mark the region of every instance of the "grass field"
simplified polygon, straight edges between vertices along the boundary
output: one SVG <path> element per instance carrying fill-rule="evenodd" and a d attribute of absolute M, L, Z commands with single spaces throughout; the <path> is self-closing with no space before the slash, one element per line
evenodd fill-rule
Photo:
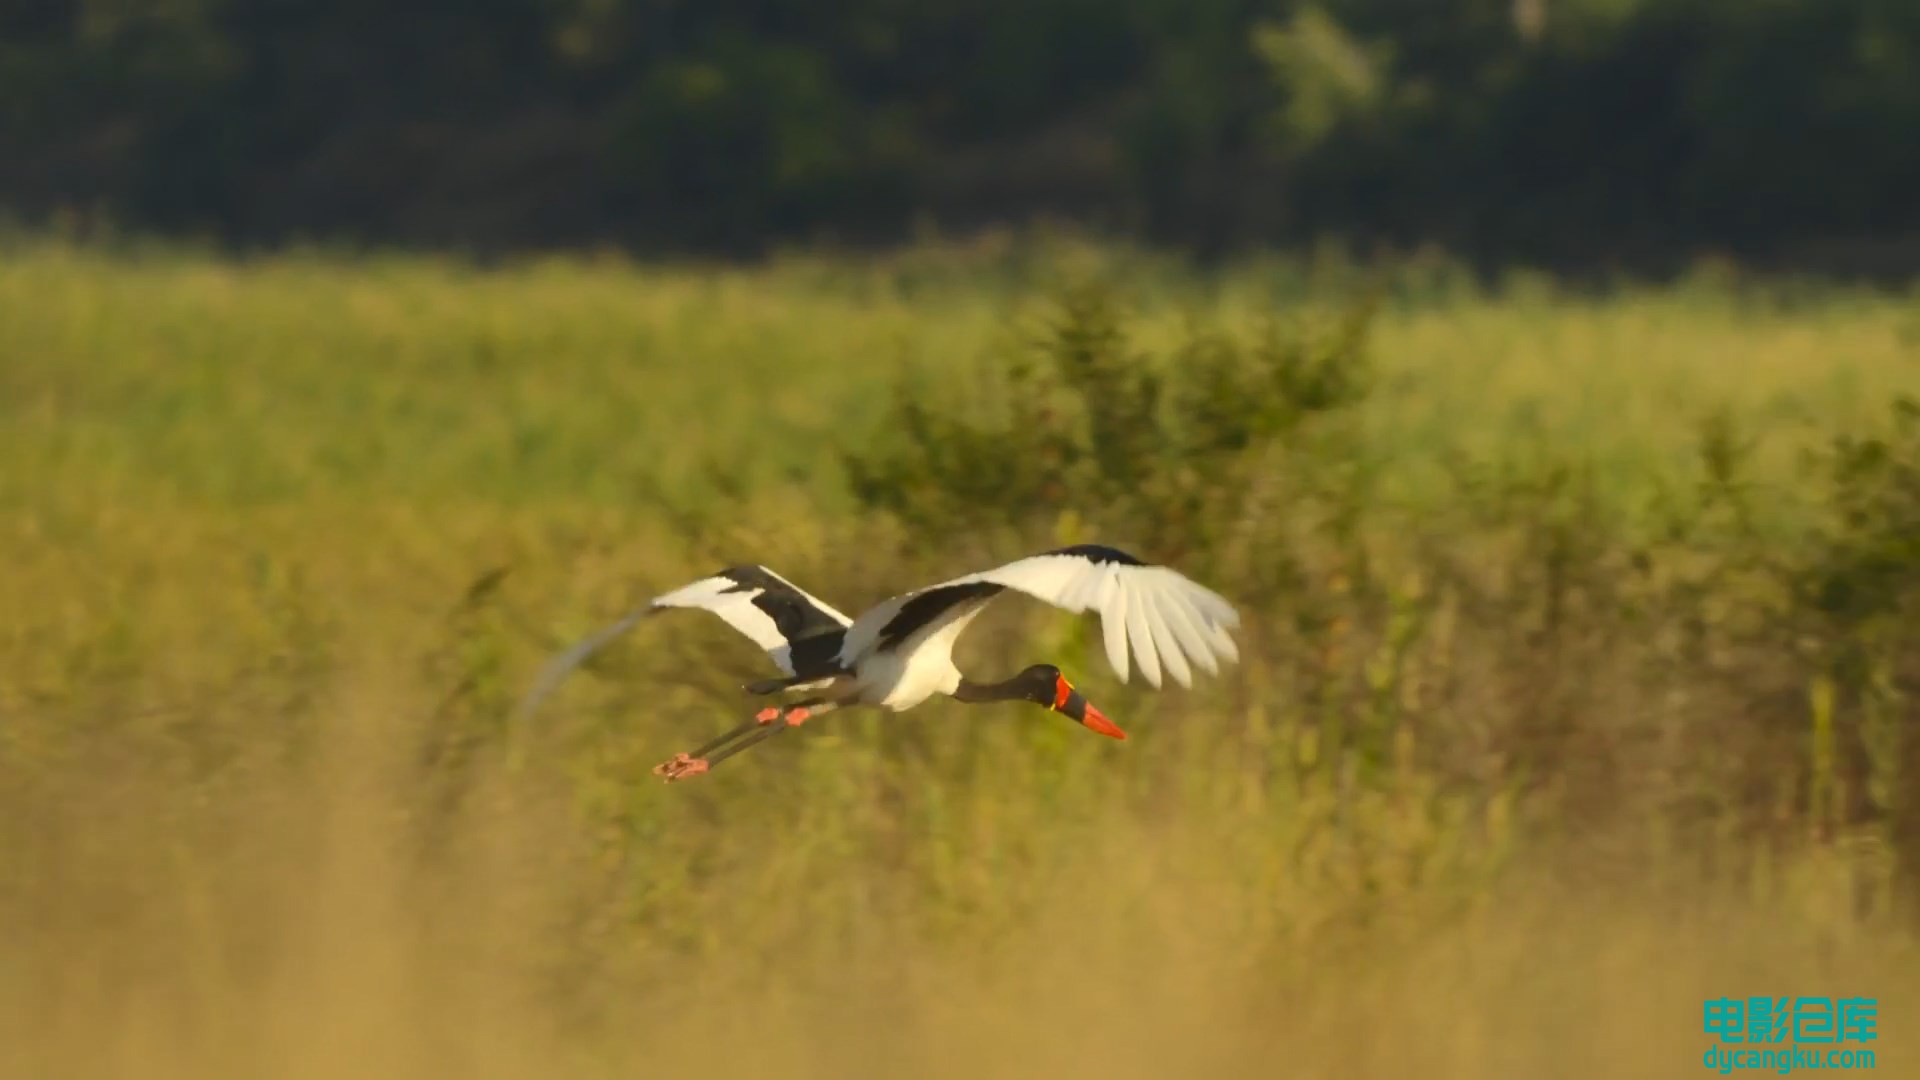
<path fill-rule="evenodd" d="M 1369 390 L 1329 418 L 1223 457 L 1158 465 L 1133 502 L 1085 488 L 958 536 L 883 514 L 848 483 L 841 458 L 895 445 L 903 382 L 964 415 L 1051 311 L 1055 275 L 1087 269 L 1088 252 L 927 252 L 872 262 L 795 258 L 750 271 L 567 259 L 484 271 L 428 259 L 310 254 L 239 263 L 176 251 L 98 251 L 17 239 L 0 256 L 0 1070 L 19 1077 L 1188 1076 L 1663 1076 L 1701 1073 L 1703 997 L 1794 994 L 1880 998 L 1879 1072 L 1912 1070 L 1920 978 L 1920 842 L 1906 838 L 1920 775 L 1910 605 L 1920 564 L 1874 555 L 1881 609 L 1856 617 L 1809 605 L 1794 583 L 1845 580 L 1847 552 L 1904 552 L 1896 525 L 1835 517 L 1836 489 L 1802 459 L 1841 435 L 1886 432 L 1897 396 L 1920 393 L 1920 297 L 1701 276 L 1583 297 L 1525 277 L 1488 289 L 1418 266 L 1393 279 L 1368 335 Z M 547 653 L 659 591 L 731 562 L 761 560 L 843 608 L 1089 532 L 1127 547 L 1157 536 L 1244 610 L 1243 665 L 1189 691 L 1118 685 L 1084 625 L 1030 609 L 993 613 L 960 650 L 985 673 L 1053 658 L 1134 738 L 1114 744 L 1032 711 L 931 704 L 903 717 L 837 716 L 672 788 L 646 770 L 737 720 L 757 655 L 709 619 L 656 623 L 611 649 L 524 727 L 510 709 Z M 1135 347 L 1178 388 L 1189 325 L 1249 335 L 1264 317 L 1328 315 L 1353 281 L 1336 266 L 1276 262 L 1205 277 L 1150 259 L 1112 257 Z M 1154 507 L 1204 506 L 1204 521 L 1170 526 Z"/>

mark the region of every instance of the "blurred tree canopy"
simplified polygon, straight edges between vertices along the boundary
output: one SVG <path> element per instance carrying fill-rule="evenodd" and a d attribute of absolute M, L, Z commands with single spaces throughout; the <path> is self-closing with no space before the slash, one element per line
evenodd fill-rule
<path fill-rule="evenodd" d="M 31 222 L 59 214 L 248 243 L 327 237 L 474 247 L 600 243 L 740 253 L 785 240 L 896 240 L 927 221 L 954 230 L 1049 217 L 1204 252 L 1337 235 L 1362 243 L 1439 244 L 1464 255 L 1556 263 L 1641 262 L 1705 248 L 1759 259 L 1822 248 L 1873 250 L 1920 228 L 1920 4 L 1910 0 L 852 0 L 416 0 L 403 6 L 344 0 L 0 0 L 0 209 Z"/>

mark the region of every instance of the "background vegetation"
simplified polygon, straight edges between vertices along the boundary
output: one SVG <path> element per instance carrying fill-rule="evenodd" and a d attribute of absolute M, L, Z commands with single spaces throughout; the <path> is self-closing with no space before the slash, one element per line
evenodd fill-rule
<path fill-rule="evenodd" d="M 1920 207 L 1920 8 L 1907 0 L 1088 0 L 809 3 L 766 0 L 427 0 L 398 13 L 367 3 L 268 6 L 231 1 L 36 0 L 0 8 L 0 204 L 31 221 L 190 234 L 251 245 L 303 237 L 426 244 L 484 251 L 589 243 L 738 253 L 801 240 L 894 241 L 928 226 L 951 232 L 1045 216 L 1212 253 L 1332 236 L 1405 248 L 1434 243 L 1499 270 L 1516 260 L 1583 270 L 1619 265 L 1667 271 L 1706 247 L 1787 265 L 1912 273 Z"/>
<path fill-rule="evenodd" d="M 0 260 L 0 1024 L 0 1060 L 17 1076 L 1269 1076 L 1687 1075 L 1700 1070 L 1702 997 L 1775 993 L 1878 996 L 1882 1071 L 1908 1061 L 1920 952 L 1920 617 L 1920 298 L 1700 269 L 1674 286 L 1581 294 L 1520 274 L 1488 287 L 1437 259 L 1362 275 L 1339 261 L 1267 257 L 1204 274 L 1163 256 L 1018 240 L 720 271 L 572 257 L 480 269 L 440 258 L 287 253 L 243 262 L 170 250 L 15 241 Z M 710 619 L 655 624 L 612 648 L 524 727 L 510 709 L 549 652 L 657 592 L 734 560 L 761 560 L 843 607 L 1054 543 L 1098 539 L 1179 563 L 1241 605 L 1244 663 L 1186 692 L 1115 684 L 1090 624 L 1015 603 L 978 625 L 961 659 L 985 674 L 1052 657 L 1134 736 L 1117 745 L 1026 709 L 947 709 L 823 720 L 687 784 L 663 787 L 646 770 L 737 718 L 759 656 Z"/>

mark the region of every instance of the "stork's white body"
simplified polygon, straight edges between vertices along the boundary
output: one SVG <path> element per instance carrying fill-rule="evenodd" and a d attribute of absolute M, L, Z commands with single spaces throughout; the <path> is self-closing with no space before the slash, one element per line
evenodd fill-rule
<path fill-rule="evenodd" d="M 869 651 L 856 662 L 854 679 L 857 688 L 854 696 L 859 702 L 898 712 L 913 708 L 936 695 L 952 695 L 961 683 L 962 674 L 952 659 L 952 651 L 962 631 L 985 607 L 981 605 L 952 619 L 944 620 L 898 649 Z"/>

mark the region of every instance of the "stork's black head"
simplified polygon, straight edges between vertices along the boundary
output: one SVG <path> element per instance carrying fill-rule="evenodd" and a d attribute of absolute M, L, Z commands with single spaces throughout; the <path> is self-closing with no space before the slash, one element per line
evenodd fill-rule
<path fill-rule="evenodd" d="M 1036 664 L 1015 675 L 1006 685 L 1023 700 L 1027 700 L 1064 714 L 1097 733 L 1124 740 L 1126 735 L 1083 697 L 1069 682 L 1056 665 Z"/>

